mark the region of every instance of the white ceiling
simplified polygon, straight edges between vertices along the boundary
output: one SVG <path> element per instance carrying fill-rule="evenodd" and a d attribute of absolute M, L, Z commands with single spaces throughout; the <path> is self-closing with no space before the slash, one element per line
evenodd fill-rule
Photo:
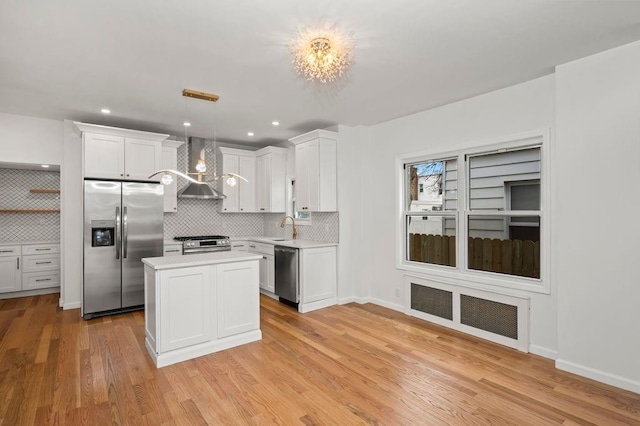
<path fill-rule="evenodd" d="M 186 118 L 193 123 L 188 136 L 213 137 L 214 103 L 181 97 L 183 87 L 215 93 L 221 97 L 214 107 L 218 141 L 263 145 L 281 142 L 300 133 L 337 124 L 370 125 L 431 108 L 552 73 L 555 65 L 640 39 L 640 1 L 457 0 L 333 1 L 278 0 L 266 1 L 180 0 L 1 0 L 0 5 L 0 112 L 58 119 L 70 119 L 184 136 L 182 123 Z M 353 34 L 356 56 L 348 77 L 339 87 L 315 87 L 293 74 L 287 44 L 298 29 L 331 24 Z M 113 111 L 109 117 L 98 112 L 105 105 Z M 271 125 L 273 119 L 282 122 L 278 128 Z M 256 132 L 253 138 L 247 136 L 248 131 Z"/>

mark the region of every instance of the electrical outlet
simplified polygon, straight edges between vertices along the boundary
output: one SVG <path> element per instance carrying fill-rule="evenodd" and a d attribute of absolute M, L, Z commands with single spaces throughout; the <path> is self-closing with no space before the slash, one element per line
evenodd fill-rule
<path fill-rule="evenodd" d="M 396 288 L 395 291 L 395 297 L 398 298 L 400 297 L 400 294 L 399 289 Z"/>

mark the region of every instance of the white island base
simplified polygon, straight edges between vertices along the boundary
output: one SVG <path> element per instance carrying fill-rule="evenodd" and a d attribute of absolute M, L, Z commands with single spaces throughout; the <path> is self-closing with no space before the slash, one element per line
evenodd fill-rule
<path fill-rule="evenodd" d="M 262 256 L 238 252 L 219 252 L 210 254 L 149 258 L 141 259 L 145 265 L 145 345 L 156 366 L 161 367 L 255 341 L 261 340 L 259 293 L 259 260 Z"/>

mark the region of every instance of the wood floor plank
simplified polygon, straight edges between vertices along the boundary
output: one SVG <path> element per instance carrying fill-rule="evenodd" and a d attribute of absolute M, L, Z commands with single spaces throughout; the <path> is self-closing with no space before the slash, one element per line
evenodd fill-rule
<path fill-rule="evenodd" d="M 77 310 L 61 311 L 56 294 L 0 300 L 0 425 L 122 424 L 161 425 L 203 424 L 258 425 L 414 425 L 640 425 L 640 395 L 615 388 L 555 369 L 552 360 L 521 352 L 441 327 L 376 305 L 349 304 L 301 314 L 271 298 L 261 296 L 261 324 L 263 340 L 160 369 L 156 369 L 144 346 L 144 315 L 142 311 L 84 321 Z"/>

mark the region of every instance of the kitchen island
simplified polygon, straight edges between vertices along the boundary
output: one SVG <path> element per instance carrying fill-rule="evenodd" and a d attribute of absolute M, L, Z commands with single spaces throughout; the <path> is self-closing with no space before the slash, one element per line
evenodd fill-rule
<path fill-rule="evenodd" d="M 145 346 L 158 368 L 261 339 L 259 295 L 259 260 L 262 256 L 239 252 L 219 252 L 206 254 L 147 258 L 141 259 L 145 266 Z"/>

